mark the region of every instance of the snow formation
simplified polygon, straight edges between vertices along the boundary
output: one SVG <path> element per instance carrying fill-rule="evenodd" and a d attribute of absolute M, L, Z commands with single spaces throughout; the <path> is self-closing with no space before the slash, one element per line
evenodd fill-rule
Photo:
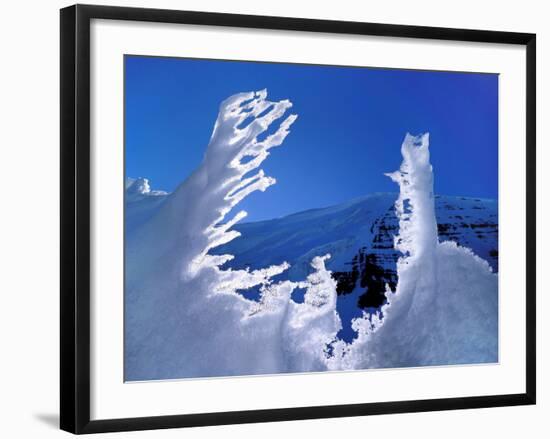
<path fill-rule="evenodd" d="M 390 175 L 400 186 L 401 193 L 396 205 L 400 229 L 394 245 L 403 255 L 398 264 L 398 281 L 395 293 L 387 292 L 388 300 L 379 314 L 362 316 L 352 323 L 359 336 L 350 344 L 336 337 L 342 325 L 336 307 L 337 299 L 336 282 L 325 264 L 331 254 L 311 254 L 311 273 L 304 279 L 275 281 L 275 277 L 289 269 L 287 262 L 254 269 L 231 269 L 224 265 L 234 257 L 230 254 L 215 254 L 215 250 L 241 235 L 233 226 L 247 215 L 243 210 L 226 219 L 236 205 L 254 191 L 264 191 L 276 181 L 258 169 L 272 149 L 283 142 L 297 115 L 285 115 L 291 106 L 289 101 L 270 102 L 264 90 L 254 93 L 242 93 L 231 97 L 222 103 L 204 159 L 199 168 L 170 195 L 152 191 L 144 178 L 128 182 L 126 195 L 125 380 L 140 380 L 278 373 L 497 361 L 497 277 L 486 262 L 467 249 L 450 242 L 439 243 L 434 210 L 432 171 L 429 162 L 428 137 L 407 136 L 402 146 L 403 162 L 400 171 Z M 259 300 L 246 299 L 241 291 L 253 287 L 260 288 Z M 304 301 L 299 303 L 290 297 L 296 289 L 305 289 Z M 278 127 L 272 135 L 264 136 L 271 124 Z"/>
<path fill-rule="evenodd" d="M 470 250 L 450 241 L 439 243 L 435 218 L 432 169 L 429 159 L 429 136 L 425 134 L 418 137 L 407 135 L 402 146 L 403 161 L 400 170 L 387 175 L 400 186 L 400 195 L 395 206 L 399 219 L 399 235 L 395 237 L 395 246 L 403 255 L 397 262 L 398 281 L 395 293 L 386 292 L 387 302 L 377 315 L 365 315 L 353 321 L 352 325 L 359 335 L 350 345 L 339 340 L 333 345 L 337 354 L 328 360 L 331 369 L 352 369 L 398 367 L 494 362 L 498 361 L 498 279 L 487 262 L 477 256 Z"/>

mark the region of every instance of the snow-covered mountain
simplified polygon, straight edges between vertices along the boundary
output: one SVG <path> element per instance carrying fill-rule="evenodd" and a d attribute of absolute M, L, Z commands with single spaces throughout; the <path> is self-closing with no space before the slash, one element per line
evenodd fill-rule
<path fill-rule="evenodd" d="M 393 291 L 397 282 L 396 265 L 400 253 L 394 249 L 394 236 L 398 234 L 398 220 L 394 209 L 397 193 L 374 193 L 339 205 L 304 211 L 280 218 L 259 222 L 236 224 L 233 228 L 240 232 L 241 236 L 222 246 L 211 250 L 212 254 L 230 254 L 236 257 L 225 264 L 226 268 L 255 270 L 264 267 L 288 262 L 291 268 L 274 279 L 299 281 L 312 272 L 311 258 L 329 253 L 332 257 L 325 263 L 337 282 L 337 310 L 341 317 L 343 328 L 339 335 L 345 340 L 350 341 L 356 334 L 351 327 L 351 319 L 361 316 L 363 310 L 370 311 L 377 309 L 384 303 L 386 283 Z M 450 240 L 470 249 L 479 256 L 489 262 L 494 272 L 498 272 L 498 204 L 496 200 L 436 195 L 435 202 L 439 241 Z M 165 200 L 167 192 L 151 190 L 147 178 L 128 179 L 126 191 L 126 225 L 128 234 L 153 215 Z M 240 291 L 245 297 L 257 299 L 259 295 L 259 288 Z M 303 301 L 303 290 L 297 289 L 292 297 L 298 302 Z"/>

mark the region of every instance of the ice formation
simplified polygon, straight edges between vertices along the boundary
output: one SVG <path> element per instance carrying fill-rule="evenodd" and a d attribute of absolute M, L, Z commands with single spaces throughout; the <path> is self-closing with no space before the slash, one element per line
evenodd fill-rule
<path fill-rule="evenodd" d="M 352 323 L 359 336 L 351 345 L 338 340 L 334 343 L 335 355 L 328 360 L 330 369 L 351 369 L 418 366 L 494 362 L 498 361 L 498 277 L 492 271 L 488 263 L 474 254 L 471 250 L 457 245 L 450 241 L 439 243 L 435 219 L 432 169 L 429 158 L 429 135 L 425 134 L 418 137 L 407 135 L 402 145 L 403 161 L 400 170 L 387 175 L 400 185 L 400 195 L 395 205 L 399 220 L 399 235 L 395 237 L 395 247 L 403 253 L 397 264 L 398 281 L 395 294 L 387 290 L 386 296 L 388 301 L 377 316 L 365 315 Z"/>
<path fill-rule="evenodd" d="M 256 93 L 244 93 L 233 96 L 223 102 L 202 164 L 162 205 L 141 227 L 129 228 L 126 252 L 126 275 L 125 378 L 131 380 L 270 373 L 324 369 L 324 346 L 333 339 L 341 324 L 335 310 L 336 295 L 333 280 L 323 264 L 328 255 L 312 259 L 314 273 L 300 284 L 287 281 L 276 283 L 271 279 L 289 267 L 286 263 L 257 270 L 233 270 L 220 268 L 232 255 L 210 255 L 208 251 L 239 236 L 231 227 L 247 215 L 242 210 L 229 220 L 225 219 L 234 206 L 255 190 L 263 191 L 276 181 L 261 170 L 255 171 L 268 156 L 270 148 L 281 145 L 297 115 L 286 116 L 275 132 L 260 141 L 257 137 L 283 116 L 291 106 L 290 101 L 270 102 L 264 90 Z M 260 302 L 247 300 L 237 290 L 260 285 L 262 294 Z M 294 303 L 289 296 L 296 287 L 306 288 L 306 301 L 301 304 Z"/>
<path fill-rule="evenodd" d="M 467 249 L 448 242 L 438 243 L 434 209 L 432 171 L 429 161 L 428 136 L 407 136 L 402 146 L 403 162 L 400 170 L 390 175 L 400 186 L 401 194 L 396 204 L 401 229 L 394 245 L 404 254 L 398 264 L 399 279 L 395 294 L 388 292 L 388 302 L 377 316 L 367 315 L 352 322 L 359 337 L 349 344 L 335 337 L 342 325 L 336 309 L 336 283 L 325 264 L 330 254 L 311 255 L 312 273 L 300 281 L 275 281 L 274 277 L 288 269 L 287 262 L 254 270 L 229 269 L 223 265 L 232 259 L 231 254 L 213 254 L 213 250 L 240 236 L 233 226 L 247 215 L 241 210 L 230 219 L 225 218 L 238 203 L 254 191 L 264 191 L 276 181 L 258 169 L 273 147 L 280 146 L 297 115 L 285 115 L 291 106 L 289 101 L 270 102 L 265 90 L 254 93 L 240 93 L 223 102 L 202 164 L 174 193 L 162 197 L 150 190 L 147 180 L 130 181 L 127 202 L 136 218 L 126 216 L 125 379 L 140 380 L 298 372 L 344 369 L 486 362 L 497 360 L 497 278 L 487 263 Z M 240 291 L 259 286 L 260 300 L 247 300 Z M 299 304 L 290 297 L 296 288 L 305 288 L 304 302 Z M 264 136 L 272 124 L 279 124 L 273 134 Z M 147 207 L 142 209 L 139 200 L 147 200 Z"/>

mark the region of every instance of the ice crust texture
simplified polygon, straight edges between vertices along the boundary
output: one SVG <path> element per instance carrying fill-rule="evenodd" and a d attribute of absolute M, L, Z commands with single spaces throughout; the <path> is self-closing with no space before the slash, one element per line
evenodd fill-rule
<path fill-rule="evenodd" d="M 350 343 L 336 337 L 342 326 L 337 307 L 336 281 L 326 266 L 330 253 L 311 254 L 309 275 L 297 280 L 275 280 L 291 266 L 285 261 L 256 269 L 234 269 L 226 267 L 233 255 L 217 251 L 241 235 L 234 226 L 247 215 L 242 210 L 227 218 L 237 204 L 254 191 L 264 191 L 276 182 L 259 168 L 273 148 L 282 144 L 297 116 L 287 112 L 293 106 L 289 100 L 270 102 L 265 91 L 235 94 L 222 103 L 202 165 L 171 194 L 151 190 L 147 179 L 128 180 L 126 191 L 125 308 L 125 377 L 126 381 L 303 372 L 315 371 L 493 362 L 498 361 L 498 281 L 489 264 L 471 251 L 452 242 L 439 242 L 434 208 L 433 175 L 429 160 L 428 135 L 416 137 L 407 135 L 402 146 L 403 161 L 400 170 L 389 176 L 401 187 L 395 207 L 399 220 L 399 234 L 395 239 L 395 247 L 402 255 L 397 264 L 398 282 L 394 293 L 387 289 L 387 302 L 379 312 L 354 319 L 352 325 L 358 336 Z M 252 287 L 259 288 L 260 297 L 256 300 L 246 298 L 241 292 Z M 295 301 L 291 295 L 297 288 L 305 291 L 302 301 Z M 264 136 L 270 125 L 276 126 L 272 135 Z"/>

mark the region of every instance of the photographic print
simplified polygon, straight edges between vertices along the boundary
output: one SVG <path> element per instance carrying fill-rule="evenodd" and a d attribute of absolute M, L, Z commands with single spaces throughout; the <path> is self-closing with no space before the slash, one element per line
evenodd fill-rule
<path fill-rule="evenodd" d="M 498 74 L 394 69 L 382 66 L 362 67 L 124 55 L 125 164 L 124 205 L 124 381 L 139 381 L 361 370 L 494 363 L 499 362 L 498 235 Z"/>

